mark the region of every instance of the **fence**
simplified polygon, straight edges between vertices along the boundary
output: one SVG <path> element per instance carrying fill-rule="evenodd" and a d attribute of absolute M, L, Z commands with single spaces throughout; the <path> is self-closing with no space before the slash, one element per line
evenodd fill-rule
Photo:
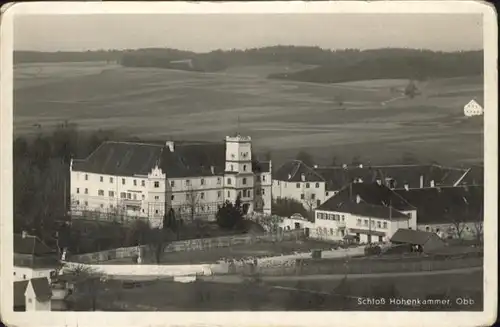
<path fill-rule="evenodd" d="M 428 271 L 456 269 L 470 267 L 478 267 L 482 266 L 484 262 L 482 256 L 464 256 L 462 257 L 454 257 L 446 258 L 442 257 L 430 258 L 419 258 L 419 260 L 408 259 L 390 260 L 377 260 L 353 259 L 346 263 L 340 260 L 327 262 L 328 260 L 321 262 L 321 260 L 316 263 L 309 259 L 303 260 L 299 259 L 296 263 L 296 270 L 292 273 L 299 274 L 367 274 L 397 272 L 413 272 Z"/>
<path fill-rule="evenodd" d="M 93 271 L 105 274 L 109 276 L 118 277 L 143 276 L 159 277 L 160 276 L 192 276 L 201 275 L 208 276 L 214 273 L 219 274 L 224 274 L 228 272 L 228 266 L 224 264 L 210 264 L 188 265 L 140 265 L 136 264 L 126 265 L 115 265 L 95 264 L 65 263 L 65 269 L 72 269 L 80 266 L 87 267 L 93 270 Z"/>
<path fill-rule="evenodd" d="M 289 240 L 293 240 L 305 237 L 305 230 L 298 229 L 277 234 L 269 234 L 251 235 L 247 234 L 243 235 L 196 239 L 187 240 L 172 242 L 165 248 L 164 252 L 192 251 L 199 250 L 207 250 L 215 248 L 227 247 L 239 245 L 252 244 L 263 242 L 277 242 Z M 142 251 L 148 250 L 146 245 L 138 247 L 133 247 L 121 248 L 86 254 L 76 255 L 72 255 L 69 260 L 82 263 L 91 263 L 100 262 L 117 259 L 131 258 L 138 253 L 139 248 Z"/>

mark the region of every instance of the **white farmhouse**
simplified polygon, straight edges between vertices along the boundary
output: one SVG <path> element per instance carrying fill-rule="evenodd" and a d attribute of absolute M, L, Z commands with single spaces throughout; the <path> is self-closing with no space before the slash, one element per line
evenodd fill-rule
<path fill-rule="evenodd" d="M 219 206 L 227 201 L 234 202 L 240 195 L 243 208 L 248 214 L 254 211 L 271 214 L 271 162 L 260 162 L 252 157 L 251 137 L 238 135 L 226 137 L 225 142 L 218 143 L 188 142 L 175 143 L 170 141 L 161 144 L 120 142 L 103 142 L 87 159 L 71 161 L 71 179 L 72 217 L 94 214 L 101 218 L 112 219 L 123 217 L 147 218 L 153 226 L 161 226 L 165 213 L 172 209 L 183 219 L 214 219 Z"/>
<path fill-rule="evenodd" d="M 335 241 L 350 239 L 363 243 L 372 242 L 386 242 L 399 228 L 416 229 L 417 225 L 416 209 L 398 194 L 381 183 L 351 183 L 316 209 L 314 223 L 302 223 L 295 221 L 291 222 L 295 228 L 305 228 L 308 235 L 312 238 Z"/>
<path fill-rule="evenodd" d="M 466 117 L 479 116 L 484 114 L 484 111 L 482 107 L 478 102 L 473 99 L 474 100 L 472 100 L 464 106 L 464 114 Z"/>

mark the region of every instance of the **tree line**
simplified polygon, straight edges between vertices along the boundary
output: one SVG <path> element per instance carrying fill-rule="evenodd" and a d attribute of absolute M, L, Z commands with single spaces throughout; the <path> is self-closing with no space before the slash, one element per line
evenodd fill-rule
<path fill-rule="evenodd" d="M 14 63 L 46 62 L 109 61 L 115 61 L 126 67 L 144 67 L 167 68 L 205 72 L 222 71 L 233 66 L 281 63 L 298 63 L 317 67 L 292 73 L 270 74 L 268 78 L 324 83 L 332 83 L 359 80 L 400 78 L 421 80 L 436 77 L 449 77 L 478 75 L 483 73 L 483 51 L 438 52 L 429 50 L 386 48 L 365 50 L 351 49 L 334 50 L 303 46 L 271 46 L 259 48 L 236 50 L 219 50 L 203 53 L 166 48 L 157 48 L 118 50 L 103 50 L 80 52 L 50 52 L 18 51 L 14 53 Z"/>

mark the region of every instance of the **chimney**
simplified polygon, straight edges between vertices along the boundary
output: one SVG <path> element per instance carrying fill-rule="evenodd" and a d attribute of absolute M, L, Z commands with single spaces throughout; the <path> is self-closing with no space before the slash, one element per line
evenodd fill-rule
<path fill-rule="evenodd" d="M 382 183 L 381 179 L 377 178 L 376 181 L 376 182 L 380 187 L 382 184 Z"/>
<path fill-rule="evenodd" d="M 170 152 L 174 152 L 174 142 L 172 141 L 167 141 L 166 144 L 167 147 L 169 147 Z"/>
<path fill-rule="evenodd" d="M 303 172 L 301 175 L 301 181 L 304 182 L 305 182 L 305 175 Z"/>
<path fill-rule="evenodd" d="M 23 229 L 22 234 L 22 238 L 24 239 L 28 237 L 28 235 L 27 231 L 24 231 Z"/>
<path fill-rule="evenodd" d="M 210 166 L 211 174 L 214 175 L 215 175 L 215 170 L 214 166 Z"/>
<path fill-rule="evenodd" d="M 424 177 L 422 174 L 420 177 L 420 188 L 423 188 L 424 186 Z"/>
<path fill-rule="evenodd" d="M 409 191 L 409 187 L 408 183 L 405 183 L 404 185 L 404 189 L 407 191 Z"/>
<path fill-rule="evenodd" d="M 288 174 L 288 179 L 290 180 L 292 176 L 290 175 L 292 174 Z"/>
<path fill-rule="evenodd" d="M 436 181 L 432 180 L 430 182 L 430 187 L 435 187 L 435 182 Z"/>
<path fill-rule="evenodd" d="M 359 194 L 357 194 L 356 197 L 356 202 L 358 205 L 361 201 L 361 198 Z"/>

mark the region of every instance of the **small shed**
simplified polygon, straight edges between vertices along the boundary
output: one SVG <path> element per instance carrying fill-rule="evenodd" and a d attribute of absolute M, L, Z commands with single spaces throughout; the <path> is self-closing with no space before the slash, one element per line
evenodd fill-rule
<path fill-rule="evenodd" d="M 436 249 L 444 247 L 445 243 L 436 233 L 417 230 L 405 229 L 398 229 L 394 234 L 391 239 L 391 243 L 396 244 L 407 244 L 411 246 L 417 245 L 421 247 L 424 252 L 430 252 Z"/>

